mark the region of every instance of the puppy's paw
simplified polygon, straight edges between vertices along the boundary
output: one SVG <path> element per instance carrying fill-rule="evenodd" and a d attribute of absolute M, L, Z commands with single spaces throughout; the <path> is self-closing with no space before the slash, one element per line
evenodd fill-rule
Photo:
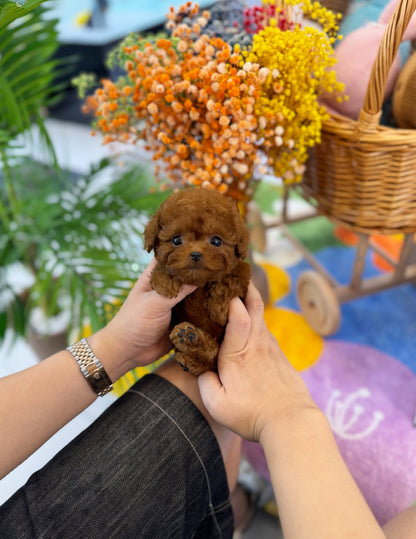
<path fill-rule="evenodd" d="M 201 342 L 200 331 L 196 327 L 189 323 L 185 322 L 180 324 L 176 325 L 170 334 L 170 338 L 176 349 L 185 352 L 190 352 L 194 350 L 197 350 Z"/>
<path fill-rule="evenodd" d="M 208 370 L 215 370 L 216 366 L 216 357 L 218 350 L 218 344 L 212 336 L 200 329 L 187 322 L 183 322 L 175 326 L 170 334 L 170 338 L 176 349 L 176 360 L 185 370 L 196 376 Z"/>

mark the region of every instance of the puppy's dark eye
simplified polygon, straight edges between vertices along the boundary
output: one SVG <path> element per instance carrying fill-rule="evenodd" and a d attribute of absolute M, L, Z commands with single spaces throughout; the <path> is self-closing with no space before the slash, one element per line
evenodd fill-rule
<path fill-rule="evenodd" d="M 183 241 L 182 242 L 182 237 L 179 235 L 177 235 L 173 237 L 172 241 L 173 245 L 178 246 L 182 245 Z"/>
<path fill-rule="evenodd" d="M 221 246 L 223 242 L 221 238 L 217 236 L 213 236 L 210 241 L 211 245 L 216 246 L 214 247 L 219 247 Z"/>

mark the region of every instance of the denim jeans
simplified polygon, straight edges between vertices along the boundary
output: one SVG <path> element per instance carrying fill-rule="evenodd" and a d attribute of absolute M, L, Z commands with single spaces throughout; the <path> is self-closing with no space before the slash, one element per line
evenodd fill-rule
<path fill-rule="evenodd" d="M 220 449 L 214 434 L 203 416 L 190 400 L 172 384 L 157 375 L 152 374 L 143 378 L 111 406 L 90 426 L 61 451 L 43 468 L 32 476 L 26 485 L 16 492 L 0 509 L 0 538 L 8 539 L 45 538 L 49 539 L 140 538 L 152 539 L 215 538 L 231 538 L 233 533 L 233 520 L 225 470 Z"/>

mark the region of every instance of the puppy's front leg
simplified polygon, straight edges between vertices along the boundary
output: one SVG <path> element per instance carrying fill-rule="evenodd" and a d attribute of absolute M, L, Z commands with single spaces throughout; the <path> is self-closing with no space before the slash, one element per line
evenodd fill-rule
<path fill-rule="evenodd" d="M 214 338 L 204 331 L 187 322 L 183 322 L 175 326 L 170 334 L 170 338 L 175 347 L 176 351 L 175 359 L 185 370 L 196 376 L 208 370 L 215 370 L 216 366 L 216 358 L 218 350 L 218 344 Z"/>
<path fill-rule="evenodd" d="M 236 267 L 233 273 L 227 276 L 221 281 L 216 282 L 209 292 L 207 302 L 207 308 L 210 319 L 222 326 L 226 325 L 228 318 L 228 311 L 229 303 L 233 297 L 239 297 L 244 298 L 247 292 L 248 283 L 250 278 L 250 266 L 246 263 L 241 261 Z"/>
<path fill-rule="evenodd" d="M 166 297 L 172 298 L 177 296 L 181 288 L 182 284 L 179 280 L 174 278 L 170 276 L 162 266 L 159 263 L 152 272 L 151 277 L 151 284 L 153 289 L 158 293 Z"/>

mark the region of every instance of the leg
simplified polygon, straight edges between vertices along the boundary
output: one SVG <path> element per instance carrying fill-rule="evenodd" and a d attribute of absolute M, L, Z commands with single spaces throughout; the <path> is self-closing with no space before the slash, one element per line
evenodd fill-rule
<path fill-rule="evenodd" d="M 237 483 L 241 456 L 241 438 L 232 432 L 215 422 L 208 413 L 201 399 L 196 377 L 188 372 L 185 372 L 174 360 L 168 360 L 161 365 L 156 371 L 158 375 L 166 379 L 181 390 L 196 406 L 204 416 L 211 427 L 218 441 L 220 447 L 227 476 L 228 489 L 231 494 L 231 502 L 234 518 L 234 525 L 238 525 L 247 519 L 247 515 L 250 511 L 249 501 L 245 492 Z"/>
<path fill-rule="evenodd" d="M 211 427 L 218 441 L 224 462 L 227 475 L 227 479 L 230 492 L 233 490 L 237 482 L 241 453 L 241 438 L 232 432 L 215 422 L 208 413 L 201 399 L 197 382 L 197 378 L 188 372 L 185 372 L 174 360 L 169 360 L 164 363 L 156 370 L 156 374 L 164 378 L 169 381 L 179 389 L 191 400 L 204 416 Z"/>
<path fill-rule="evenodd" d="M 233 525 L 226 474 L 222 455 L 216 438 L 204 417 L 189 398 L 165 378 L 154 375 L 145 376 L 41 470 L 32 476 L 26 485 L 0 508 L 0 536 L 23 539 L 41 536 L 67 538 L 79 537 L 98 538 L 103 536 L 124 539 L 135 537 L 163 538 L 168 537 L 231 537 Z"/>
<path fill-rule="evenodd" d="M 383 528 L 384 533 L 388 539 L 412 539 L 415 537 L 416 523 L 416 506 L 413 506 L 401 512 L 390 520 Z"/>

